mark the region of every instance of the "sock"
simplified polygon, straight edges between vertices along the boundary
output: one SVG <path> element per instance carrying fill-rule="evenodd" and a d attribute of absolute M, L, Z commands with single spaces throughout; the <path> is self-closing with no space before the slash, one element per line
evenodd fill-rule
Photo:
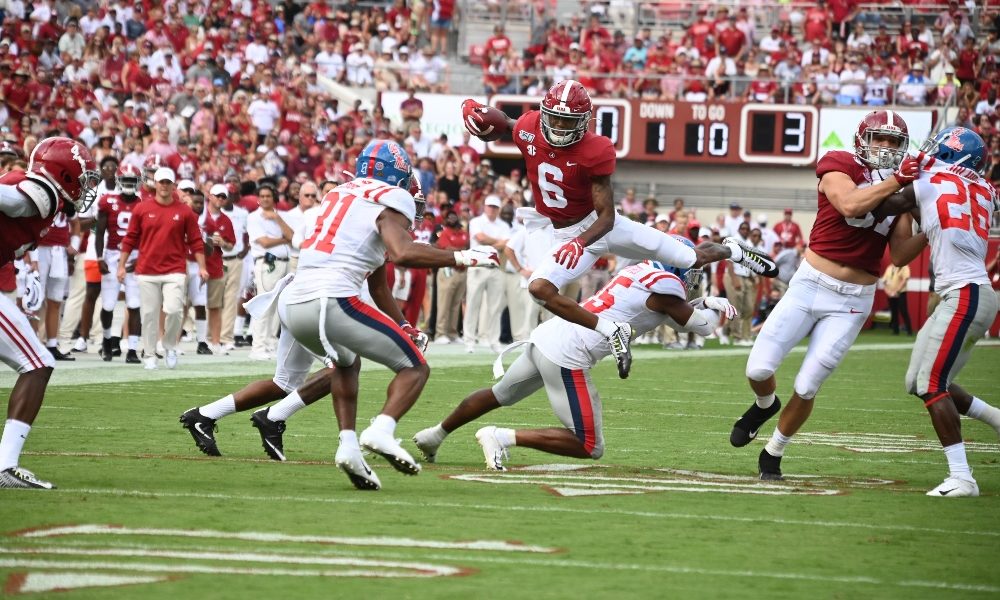
<path fill-rule="evenodd" d="M 1000 409 L 994 407 L 983 401 L 977 397 L 973 397 L 972 402 L 968 411 L 967 416 L 981 421 L 990 425 L 995 429 L 1000 430 Z"/>
<path fill-rule="evenodd" d="M 762 409 L 766 409 L 770 407 L 773 403 L 775 399 L 775 395 L 772 391 L 772 393 L 765 395 L 756 395 L 756 405 Z"/>
<path fill-rule="evenodd" d="M 962 479 L 969 481 L 974 481 L 971 470 L 968 464 L 964 442 L 948 446 L 943 448 L 945 454 L 948 462 L 950 475 Z"/>
<path fill-rule="evenodd" d="M 19 456 L 32 425 L 12 419 L 7 419 L 0 440 L 0 470 L 4 470 L 8 468 L 17 466 Z"/>
<path fill-rule="evenodd" d="M 207 337 L 207 320 L 195 320 L 195 326 L 196 338 L 197 342 L 201 343 L 206 342 Z"/>
<path fill-rule="evenodd" d="M 372 422 L 371 427 L 382 430 L 390 435 L 394 435 L 395 433 L 396 422 L 393 418 L 383 414 L 379 414 Z"/>
<path fill-rule="evenodd" d="M 277 403 L 270 407 L 267 414 L 268 419 L 274 421 L 284 421 L 294 414 L 298 411 L 306 407 L 306 405 L 302 400 L 297 390 L 295 390 Z"/>
<path fill-rule="evenodd" d="M 111 329 L 109 328 L 104 328 L 103 331 L 103 338 L 106 339 L 110 339 L 112 336 Z"/>
<path fill-rule="evenodd" d="M 339 434 L 339 442 L 341 446 L 351 449 L 356 449 L 360 451 L 360 447 L 358 441 L 356 431 L 352 430 L 342 430 Z"/>
<path fill-rule="evenodd" d="M 136 335 L 129 335 L 127 343 L 128 347 L 128 350 L 137 350 L 138 348 L 140 336 Z"/>
<path fill-rule="evenodd" d="M 516 437 L 515 430 L 510 428 L 495 428 L 495 436 L 498 442 L 504 447 L 509 447 L 516 446 Z"/>
<path fill-rule="evenodd" d="M 449 432 L 444 429 L 441 423 L 430 429 L 429 433 L 432 437 L 435 442 L 439 443 L 443 442 L 445 438 L 449 435 Z"/>
<path fill-rule="evenodd" d="M 234 323 L 234 336 L 242 336 L 244 327 L 244 319 L 240 316 L 236 316 Z"/>
<path fill-rule="evenodd" d="M 55 338 L 48 338 L 46 343 L 46 347 L 49 348 L 56 348 L 57 346 L 57 339 Z"/>
<path fill-rule="evenodd" d="M 617 331 L 617 327 L 614 322 L 608 320 L 603 318 L 599 318 L 595 330 L 600 333 L 605 337 L 609 337 Z"/>
<path fill-rule="evenodd" d="M 232 394 L 225 397 L 218 400 L 203 407 L 199 408 L 199 413 L 204 416 L 214 420 L 236 413 L 235 400 Z"/>
<path fill-rule="evenodd" d="M 791 441 L 791 436 L 786 436 L 781 433 L 777 427 L 776 427 L 770 439 L 764 449 L 772 456 L 779 457 L 783 456 L 784 447 Z"/>

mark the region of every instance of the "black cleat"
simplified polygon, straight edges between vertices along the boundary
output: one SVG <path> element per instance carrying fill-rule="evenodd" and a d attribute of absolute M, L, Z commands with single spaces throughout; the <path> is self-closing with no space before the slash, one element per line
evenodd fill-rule
<path fill-rule="evenodd" d="M 235 347 L 244 347 L 249 345 L 244 337 L 245 336 L 234 336 L 234 343 Z"/>
<path fill-rule="evenodd" d="M 47 348 L 53 357 L 57 361 L 75 361 L 75 357 L 74 357 L 67 353 L 62 353 L 58 348 L 53 346 Z"/>
<path fill-rule="evenodd" d="M 284 421 L 272 421 L 267 416 L 269 408 L 264 408 L 252 413 L 251 420 L 252 425 L 257 428 L 261 437 L 263 449 L 272 460 L 281 461 L 286 461 L 285 456 L 283 453 L 283 446 L 282 435 L 286 429 L 286 425 Z"/>
<path fill-rule="evenodd" d="M 132 364 L 141 364 L 141 360 L 137 353 L 135 349 L 129 349 L 126 354 L 125 363 Z"/>
<path fill-rule="evenodd" d="M 196 353 L 199 355 L 212 355 L 213 353 L 206 342 L 198 342 Z"/>
<path fill-rule="evenodd" d="M 214 437 L 214 431 L 217 431 L 216 420 L 203 416 L 199 411 L 197 406 L 187 411 L 180 416 L 179 420 L 183 427 L 190 432 L 198 448 L 205 454 L 211 456 L 221 456 Z"/>
<path fill-rule="evenodd" d="M 776 396 L 771 406 L 765 409 L 759 408 L 755 402 L 751 406 L 734 425 L 730 437 L 730 442 L 733 447 L 742 447 L 747 445 L 757 437 L 759 430 L 767 420 L 779 412 L 781 408 L 781 402 Z"/>
<path fill-rule="evenodd" d="M 122 356 L 121 345 L 122 340 L 120 336 L 114 336 L 110 338 L 111 356 L 114 357 Z"/>
<path fill-rule="evenodd" d="M 635 330 L 627 323 L 614 323 L 617 327 L 615 332 L 607 338 L 611 349 L 611 352 L 617 363 L 619 378 L 626 379 L 629 375 L 632 362 L 632 357 L 630 345 Z"/>
<path fill-rule="evenodd" d="M 102 338 L 102 346 L 100 351 L 100 355 L 103 361 L 108 362 L 112 360 L 111 338 Z"/>
<path fill-rule="evenodd" d="M 783 478 L 780 467 L 781 457 L 775 457 L 769 454 L 766 449 L 762 449 L 758 461 L 758 468 L 761 480 L 768 481 L 781 481 Z"/>
<path fill-rule="evenodd" d="M 32 472 L 18 466 L 14 466 L 6 469 L 0 472 L 0 488 L 8 489 L 44 489 L 49 490 L 57 487 L 50 482 L 42 480 L 35 476 Z"/>

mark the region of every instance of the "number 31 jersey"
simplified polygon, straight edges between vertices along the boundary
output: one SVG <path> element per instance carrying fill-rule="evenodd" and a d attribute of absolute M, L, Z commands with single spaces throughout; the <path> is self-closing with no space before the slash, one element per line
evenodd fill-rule
<path fill-rule="evenodd" d="M 414 202 L 409 193 L 401 188 L 371 179 L 358 179 L 339 186 L 328 193 L 323 200 L 313 230 L 305 232 L 305 239 L 302 243 L 296 279 L 288 291 L 287 302 L 302 302 L 321 297 L 349 297 L 359 295 L 365 278 L 385 262 L 386 249 L 375 221 L 383 211 L 394 203 Z"/>
<path fill-rule="evenodd" d="M 987 241 L 992 214 L 997 206 L 997 190 L 973 170 L 949 164 L 932 162 L 926 166 L 913 186 L 921 217 L 921 230 L 927 234 L 931 251 L 931 260 L 935 277 L 935 292 L 940 295 L 968 284 L 991 284 L 986 269 Z"/>
<path fill-rule="evenodd" d="M 556 221 L 577 221 L 595 210 L 591 193 L 592 178 L 611 175 L 615 171 L 616 155 L 612 142 L 607 138 L 588 131 L 580 141 L 565 147 L 552 147 L 542 135 L 540 124 L 541 113 L 537 110 L 525 113 L 516 122 L 513 132 L 514 143 L 518 146 L 526 163 L 527 176 L 531 184 L 536 210 L 542 215 Z"/>
<path fill-rule="evenodd" d="M 605 286 L 582 304 L 586 310 L 610 321 L 630 323 L 639 336 L 668 321 L 668 316 L 648 309 L 646 302 L 651 294 L 673 295 L 686 300 L 686 290 L 684 284 L 677 276 L 644 263 L 639 263 L 622 270 Z M 549 360 L 562 367 L 570 369 L 589 369 L 611 351 L 605 337 L 598 332 L 558 318 L 553 318 L 543 323 L 533 331 L 530 340 Z"/>

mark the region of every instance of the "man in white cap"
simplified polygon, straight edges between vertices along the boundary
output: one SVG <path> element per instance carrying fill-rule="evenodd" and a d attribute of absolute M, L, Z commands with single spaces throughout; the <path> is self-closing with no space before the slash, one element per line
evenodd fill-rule
<path fill-rule="evenodd" d="M 761 233 L 761 244 L 765 250 L 769 255 L 773 252 L 775 244 L 781 241 L 772 228 L 768 227 L 768 218 L 767 214 L 762 212 L 757 215 L 757 227 Z"/>
<path fill-rule="evenodd" d="M 466 309 L 463 325 L 467 353 L 474 352 L 477 336 L 480 343 L 489 346 L 495 353 L 500 351 L 500 318 L 505 305 L 504 276 L 502 269 L 473 269 L 468 272 L 467 278 Z M 471 247 L 491 246 L 498 251 L 502 251 L 511 235 L 511 227 L 499 217 L 502 202 L 499 196 L 491 194 L 485 198 L 483 214 L 470 220 L 469 225 L 469 234 Z"/>
<path fill-rule="evenodd" d="M 189 206 L 179 201 L 174 189 L 176 176 L 170 167 L 161 167 L 154 172 L 155 197 L 153 202 L 142 202 L 134 209 L 127 233 L 121 244 L 121 255 L 128 256 L 133 248 L 138 248 L 140 252 L 135 268 L 140 290 L 140 306 L 144 347 L 146 354 L 144 365 L 146 369 L 158 369 L 155 352 L 160 312 L 165 312 L 164 337 L 163 342 L 167 367 L 173 369 L 177 363 L 177 345 L 185 301 L 186 257 L 189 247 L 198 265 L 199 275 L 203 280 L 208 280 L 204 252 L 204 245 L 196 216 Z M 118 266 L 117 277 L 123 283 L 127 271 L 123 260 Z"/>

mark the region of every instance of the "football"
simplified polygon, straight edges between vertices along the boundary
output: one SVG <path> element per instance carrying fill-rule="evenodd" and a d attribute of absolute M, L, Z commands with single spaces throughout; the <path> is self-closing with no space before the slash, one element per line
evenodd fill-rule
<path fill-rule="evenodd" d="M 463 111 L 466 129 L 473 135 L 484 141 L 496 141 L 508 131 L 508 118 L 505 113 L 495 108 L 482 105 L 470 99 L 463 103 Z"/>

